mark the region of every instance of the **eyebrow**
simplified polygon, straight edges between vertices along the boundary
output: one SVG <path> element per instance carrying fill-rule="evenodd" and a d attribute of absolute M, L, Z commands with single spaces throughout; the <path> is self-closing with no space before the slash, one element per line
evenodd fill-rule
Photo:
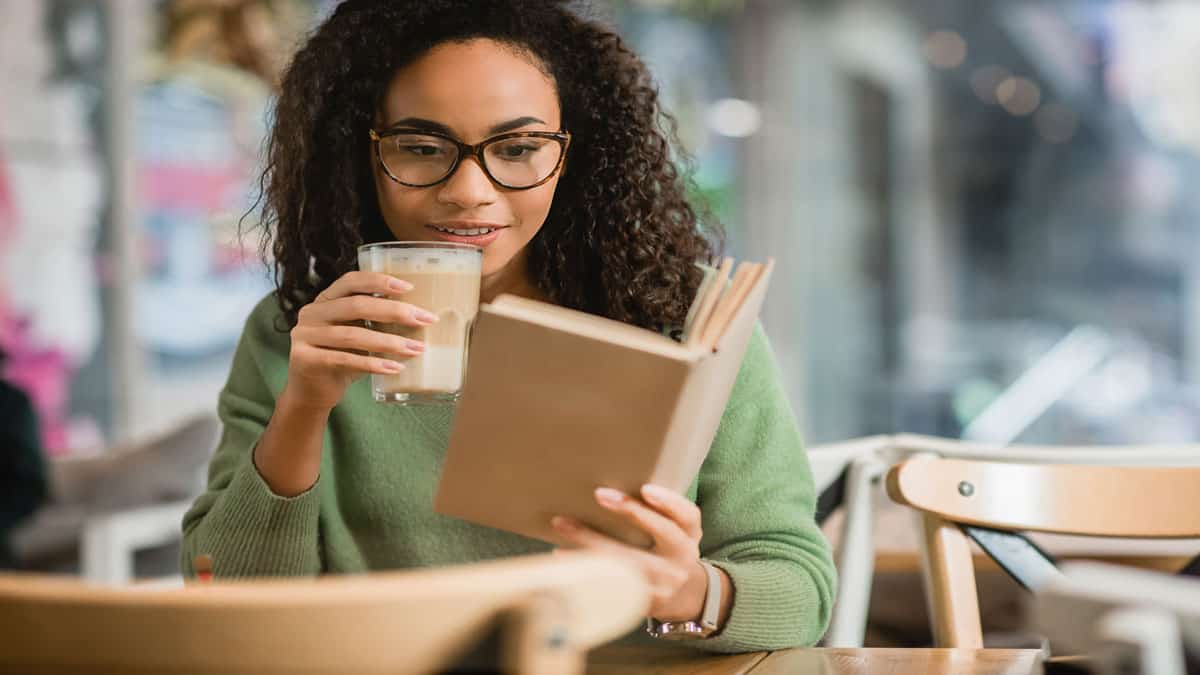
<path fill-rule="evenodd" d="M 389 125 L 389 129 L 400 128 L 412 128 L 437 132 L 451 136 L 455 136 L 452 130 L 445 125 L 434 121 L 421 118 L 409 117 L 395 122 Z M 543 120 L 530 116 L 525 116 L 495 125 L 488 131 L 488 135 L 500 134 L 532 124 L 547 124 Z"/>

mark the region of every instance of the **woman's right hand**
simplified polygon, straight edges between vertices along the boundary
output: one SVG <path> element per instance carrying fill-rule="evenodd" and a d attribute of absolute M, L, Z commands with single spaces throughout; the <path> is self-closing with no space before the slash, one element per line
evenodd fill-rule
<path fill-rule="evenodd" d="M 291 332 L 291 344 L 287 382 L 281 397 L 300 407 L 328 411 L 340 401 L 349 385 L 367 373 L 396 374 L 405 368 L 401 362 L 424 352 L 424 344 L 419 341 L 362 327 L 362 321 L 420 326 L 432 325 L 438 319 L 433 313 L 394 298 L 412 290 L 410 283 L 382 273 L 352 271 L 343 275 L 299 311 L 298 322 Z M 369 353 L 388 354 L 390 358 L 372 357 Z M 375 297 L 371 294 L 382 294 L 386 297 Z"/>

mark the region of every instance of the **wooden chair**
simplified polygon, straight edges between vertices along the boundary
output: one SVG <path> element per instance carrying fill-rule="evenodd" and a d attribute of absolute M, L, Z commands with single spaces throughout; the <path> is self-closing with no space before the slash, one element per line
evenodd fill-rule
<path fill-rule="evenodd" d="M 920 454 L 933 454 L 944 457 L 993 461 L 1044 464 L 1083 464 L 1133 466 L 1200 466 L 1200 444 L 1136 444 L 1114 445 L 1050 445 L 989 443 L 915 434 L 902 433 L 891 436 L 891 452 L 897 459 Z"/>
<path fill-rule="evenodd" d="M 1137 538 L 1200 538 L 1200 467 L 1155 467 L 1004 463 L 917 455 L 889 469 L 886 486 L 892 499 L 919 511 L 925 585 L 936 647 L 982 648 L 982 634 L 970 544 L 959 525 L 972 525 L 999 530 L 1049 532 L 1083 536 Z"/>
<path fill-rule="evenodd" d="M 49 463 L 51 500 L 13 533 L 14 550 L 26 569 L 47 569 L 46 565 L 78 550 L 81 575 L 91 581 L 118 584 L 127 583 L 135 577 L 134 554 L 141 549 L 162 546 L 180 540 L 182 515 L 204 489 L 207 464 L 222 428 L 216 416 L 207 414 L 190 418 L 159 435 L 124 446 L 109 448 L 97 455 L 58 457 Z"/>
<path fill-rule="evenodd" d="M 822 644 L 831 647 L 862 647 L 865 635 L 874 573 L 877 506 L 877 493 L 889 466 L 920 453 L 953 458 L 1040 464 L 1085 464 L 1163 466 L 1200 466 L 1200 445 L 1115 445 L 1101 446 L 1011 445 L 977 442 L 913 434 L 873 436 L 809 447 L 808 454 L 815 483 L 822 502 L 831 502 L 844 509 L 836 555 L 839 580 L 838 593 L 829 628 Z"/>
<path fill-rule="evenodd" d="M 145 590 L 87 585 L 75 579 L 20 575 L 0 575 L 0 672 L 47 673 L 281 674 L 286 673 L 425 673 L 448 667 L 482 642 L 495 641 L 504 672 L 539 674 L 583 673 L 585 650 L 625 634 L 644 618 L 650 596 L 641 572 L 622 560 L 585 554 L 537 556 L 442 569 L 289 580 L 260 580 L 197 585 L 171 590 Z"/>

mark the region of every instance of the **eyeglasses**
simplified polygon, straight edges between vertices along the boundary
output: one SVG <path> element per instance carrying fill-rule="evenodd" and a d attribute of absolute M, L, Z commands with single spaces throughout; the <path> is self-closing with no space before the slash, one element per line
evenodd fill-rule
<path fill-rule="evenodd" d="M 500 187 L 512 190 L 526 190 L 542 185 L 561 169 L 570 140 L 570 133 L 534 131 L 506 133 L 491 137 L 475 145 L 470 145 L 446 135 L 430 131 L 399 128 L 381 132 L 371 129 L 369 133 L 375 147 L 378 161 L 390 179 L 405 186 L 419 188 L 430 187 L 449 180 L 465 157 L 474 156 L 490 180 Z"/>

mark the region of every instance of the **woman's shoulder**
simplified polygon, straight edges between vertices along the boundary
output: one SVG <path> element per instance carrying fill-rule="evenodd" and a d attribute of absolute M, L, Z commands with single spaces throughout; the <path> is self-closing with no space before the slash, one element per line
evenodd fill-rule
<path fill-rule="evenodd" d="M 780 373 L 773 349 L 761 323 L 757 320 L 748 339 L 731 395 L 730 404 L 744 405 L 749 402 L 755 405 L 775 398 L 783 392 Z"/>

